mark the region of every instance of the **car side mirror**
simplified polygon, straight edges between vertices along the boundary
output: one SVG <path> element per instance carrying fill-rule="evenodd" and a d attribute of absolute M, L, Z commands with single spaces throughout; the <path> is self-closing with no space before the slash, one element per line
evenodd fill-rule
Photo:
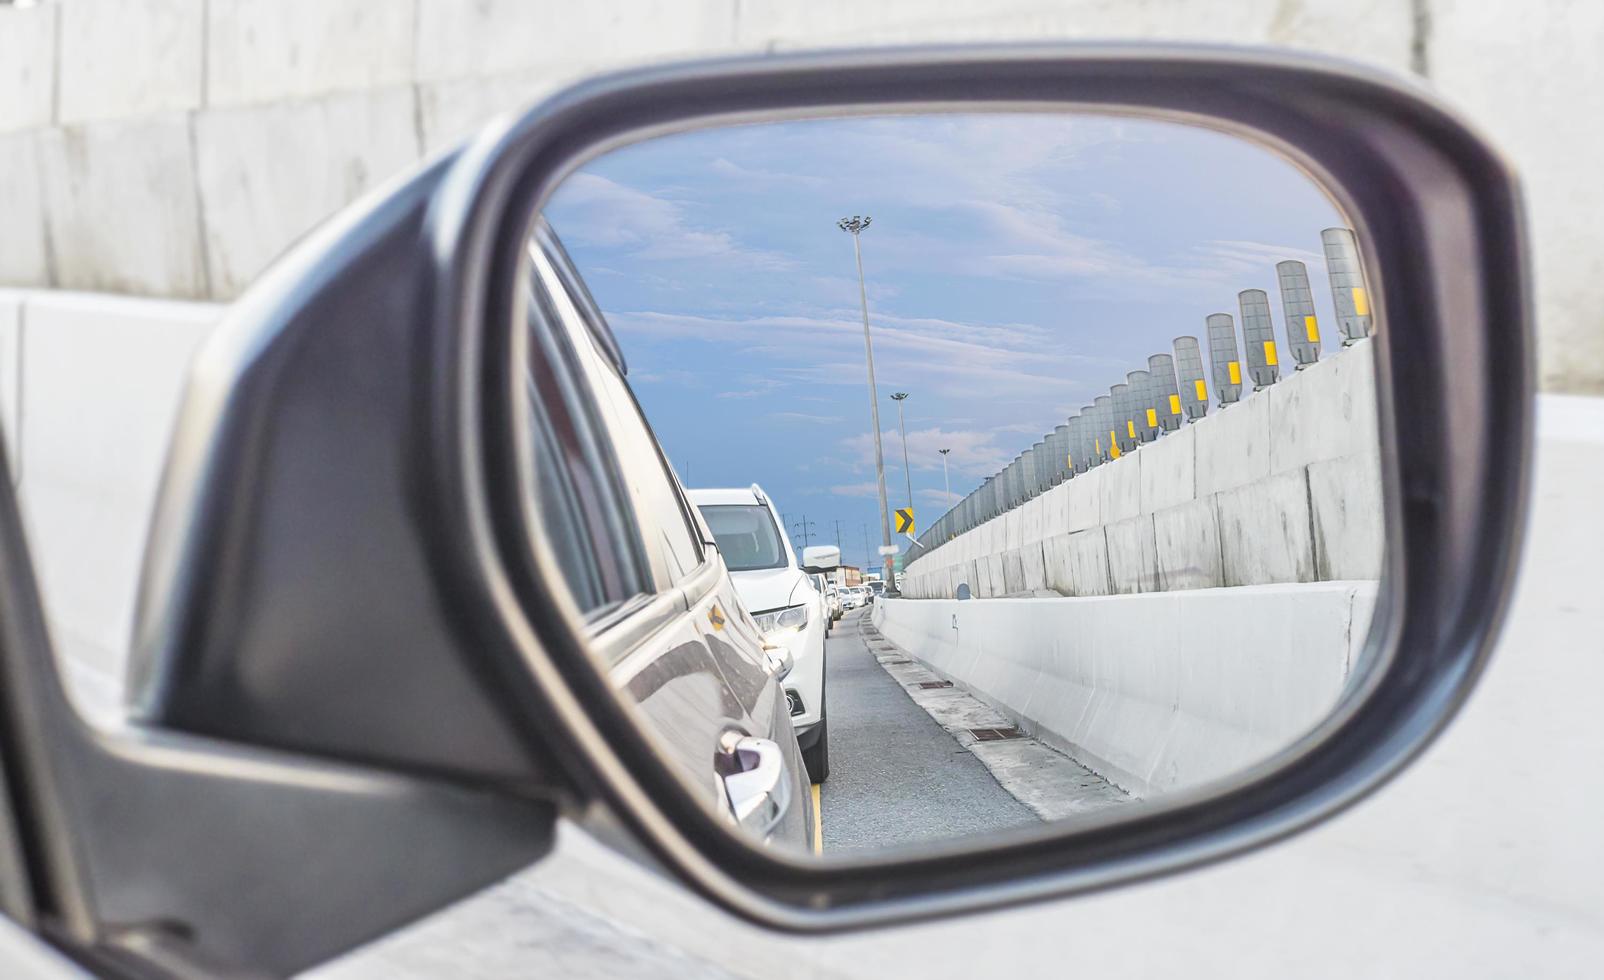
<path fill-rule="evenodd" d="M 791 931 L 830 931 L 1090 891 L 1223 858 L 1285 837 L 1344 809 L 1405 767 L 1451 719 L 1479 676 L 1513 580 L 1526 497 L 1533 385 L 1528 276 L 1517 185 L 1502 157 L 1423 91 L 1371 71 L 1301 54 L 1155 45 L 916 48 L 722 60 L 589 80 L 485 131 L 361 212 L 315 232 L 242 300 L 198 362 L 156 511 L 136 627 L 136 719 L 144 725 L 403 775 L 426 774 L 477 799 L 539 801 L 562 813 L 603 813 L 652 859 L 737 915 Z M 1302 671 L 1307 630 L 1321 630 L 1341 671 L 1312 720 L 1272 753 L 1175 794 L 1069 823 L 1013 828 L 996 836 L 861 856 L 758 848 L 708 808 L 706 773 L 676 770 L 662 727 L 684 721 L 687 700 L 652 718 L 630 693 L 696 689 L 624 657 L 633 638 L 670 635 L 708 649 L 754 637 L 686 526 L 683 543 L 658 532 L 679 519 L 679 501 L 618 476 L 646 472 L 661 455 L 650 434 L 620 446 L 607 440 L 597 400 L 565 403 L 568 370 L 605 383 L 615 417 L 635 410 L 602 311 L 552 243 L 535 238 L 563 182 L 603 155 L 665 136 L 779 121 L 1032 114 L 1180 121 L 1217 137 L 1249 142 L 1315 183 L 1339 215 L 1291 266 L 1324 264 L 1341 302 L 1325 317 L 1273 309 L 1261 285 L 1297 300 L 1321 274 L 1263 267 L 1264 248 L 1233 237 L 1223 260 L 1258 263 L 1220 305 L 1241 312 L 1242 354 L 1204 361 L 1197 340 L 1097 382 L 1115 382 L 1036 443 L 999 444 L 955 506 L 924 528 L 922 548 L 887 567 L 886 594 L 904 597 L 858 617 L 867 666 L 932 700 L 970 683 L 984 703 L 1096 705 L 1074 715 L 1100 719 L 1108 692 L 1085 686 L 1144 666 L 1066 672 L 1021 663 L 1005 631 L 1025 631 L 1024 603 L 1058 603 L 1088 615 L 1086 631 L 1035 629 L 1031 636 L 1119 638 L 1202 680 L 1186 719 L 1242 700 L 1211 669 Z M 1066 269 L 1111 287 L 1128 254 L 1089 250 L 1071 224 L 1022 224 L 1007 208 L 976 209 L 980 219 L 1052 233 L 1053 254 L 1022 256 L 1003 249 L 988 257 L 1008 277 L 1063 275 Z M 1115 614 L 1138 590 L 1110 580 L 1123 573 L 1144 589 L 1169 549 L 1191 548 L 1229 587 L 1187 579 L 1150 607 L 1208 606 L 1209 630 L 1180 628 L 1173 616 Z M 1299 518 L 1275 521 L 1318 600 L 1293 602 L 1258 554 L 1242 554 L 1240 529 L 1271 505 Z M 750 600 L 798 650 L 788 685 L 820 677 L 822 628 L 785 593 Z M 975 332 L 921 319 L 938 366 L 966 359 L 1014 384 L 1027 361 L 993 362 Z M 1314 512 L 1320 502 L 1374 517 L 1378 549 L 1362 576 Z M 1374 468 L 1362 471 L 1299 456 L 1360 407 Z M 758 316 L 738 330 L 722 317 L 635 314 L 631 326 L 670 342 L 716 327 L 744 339 L 788 316 Z M 1168 275 L 1186 286 L 1200 282 L 1180 246 L 1119 285 L 1131 297 Z M 903 434 L 908 530 L 916 471 L 933 480 L 939 444 Z M 960 649 L 940 665 L 895 655 L 909 643 L 995 642 L 984 657 Z M 568 508 L 568 527 L 617 547 L 588 553 L 545 531 L 541 508 Z M 841 217 L 835 236 L 842 276 L 870 217 Z M 1030 735 L 1031 721 L 964 727 L 964 739 L 994 742 Z M 1156 700 L 1133 699 L 1093 736 L 1138 728 Z M 1166 773 L 1167 767 L 1087 752 L 1088 769 Z M 807 328 L 857 337 L 858 313 L 822 312 Z M 783 536 L 745 571 L 757 582 L 785 567 Z M 989 153 L 1039 148 L 982 127 L 972 145 Z M 840 566 L 839 548 L 803 549 L 802 569 L 824 573 Z M 1231 314 L 1215 314 L 1165 333 L 1205 333 L 1224 316 L 1223 339 L 1237 344 Z M 589 202 L 634 202 L 614 181 L 593 179 Z M 843 306 L 862 303 L 862 333 L 869 333 L 873 290 L 849 286 Z M 1168 728 L 1147 746 L 1207 754 Z M 531 463 L 542 437 L 572 476 Z M 762 690 L 761 708 L 788 722 L 786 693 Z M 702 154 L 696 171 L 734 180 L 729 161 Z M 1065 206 L 1093 208 L 1099 196 L 1070 181 Z M 740 171 L 754 187 L 793 177 L 774 168 Z M 736 665 L 771 686 L 758 646 Z M 1245 637 L 1296 659 L 1241 657 Z M 722 233 L 683 236 L 722 261 Z M 1325 324 L 1325 355 L 1291 363 Z M 942 612 L 965 584 L 962 631 Z M 1083 749 L 1090 739 L 1066 725 L 1056 748 Z M 485 869 L 511 871 L 515 848 L 485 858 Z M 1050 369 L 1025 376 L 1021 390 L 1063 380 Z M 791 277 L 790 268 L 759 249 L 746 258 Z M 1229 590 L 1256 611 L 1211 608 Z M 791 715 L 822 717 L 816 700 L 794 701 Z M 692 745 L 679 759 L 708 765 L 714 753 Z M 1041 158 L 1077 160 L 1077 138 Z M 631 617 L 628 628 L 597 629 L 607 616 Z M 851 162 L 862 143 L 834 141 Z"/>
<path fill-rule="evenodd" d="M 812 574 L 821 574 L 830 572 L 840 567 L 840 551 L 836 546 L 830 545 L 807 546 L 803 552 L 801 567 L 803 571 Z"/>
<path fill-rule="evenodd" d="M 763 647 L 766 665 L 771 673 L 778 679 L 782 680 L 790 673 L 794 666 L 794 657 L 789 648 L 781 644 L 773 644 L 765 643 Z"/>

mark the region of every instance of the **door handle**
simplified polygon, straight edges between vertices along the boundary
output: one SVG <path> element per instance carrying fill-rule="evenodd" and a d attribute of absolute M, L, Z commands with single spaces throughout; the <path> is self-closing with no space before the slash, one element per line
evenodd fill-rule
<path fill-rule="evenodd" d="M 792 788 L 781 747 L 773 740 L 758 737 L 734 736 L 725 751 L 729 771 L 723 777 L 727 797 L 732 814 L 739 825 L 761 838 L 767 838 L 786 816 L 792 801 Z"/>

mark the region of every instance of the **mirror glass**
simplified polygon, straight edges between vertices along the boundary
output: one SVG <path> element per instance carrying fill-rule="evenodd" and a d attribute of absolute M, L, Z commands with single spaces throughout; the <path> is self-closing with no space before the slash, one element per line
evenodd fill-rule
<path fill-rule="evenodd" d="M 526 471 L 533 531 L 583 615 L 597 662 L 691 793 L 755 844 L 823 856 L 945 845 L 1057 822 L 1116 819 L 1179 791 L 1226 785 L 1301 742 L 1358 683 L 1384 553 L 1370 301 L 1352 222 L 1309 172 L 1263 144 L 1195 125 L 1132 116 L 993 112 L 796 120 L 679 132 L 615 150 L 572 172 L 545 205 L 529 248 L 529 329 L 519 330 L 530 443 Z"/>

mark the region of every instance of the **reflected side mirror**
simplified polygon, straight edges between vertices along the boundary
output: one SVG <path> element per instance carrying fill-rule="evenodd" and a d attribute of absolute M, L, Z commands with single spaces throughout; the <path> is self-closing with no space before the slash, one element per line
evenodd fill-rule
<path fill-rule="evenodd" d="M 824 574 L 835 570 L 840 564 L 840 552 L 838 547 L 827 545 L 806 547 L 803 552 L 801 567 L 803 571 L 809 574 Z"/>

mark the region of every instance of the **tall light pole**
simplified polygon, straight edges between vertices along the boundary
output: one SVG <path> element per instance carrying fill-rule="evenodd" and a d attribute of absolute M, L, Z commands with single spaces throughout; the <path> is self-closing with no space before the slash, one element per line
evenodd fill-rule
<path fill-rule="evenodd" d="M 908 506 L 911 510 L 914 504 L 911 489 L 911 473 L 909 469 L 905 427 L 903 413 L 903 401 L 910 395 L 906 392 L 897 392 L 890 395 L 891 399 L 897 403 L 900 434 L 904 459 L 904 468 L 907 491 Z"/>
<path fill-rule="evenodd" d="M 950 448 L 942 448 L 937 451 L 942 457 L 946 502 L 950 504 L 950 478 L 948 470 L 948 462 L 947 457 L 951 450 Z"/>
<path fill-rule="evenodd" d="M 884 474 L 881 432 L 878 414 L 878 401 L 874 374 L 872 345 L 867 307 L 866 291 L 861 256 L 860 235 L 871 223 L 872 217 L 855 215 L 838 221 L 838 227 L 852 235 L 857 269 L 860 282 L 860 295 L 864 332 L 869 391 L 871 400 L 871 420 L 873 429 L 879 505 L 883 544 L 888 552 L 892 544 Z M 883 555 L 887 591 L 896 592 L 894 554 Z"/>

